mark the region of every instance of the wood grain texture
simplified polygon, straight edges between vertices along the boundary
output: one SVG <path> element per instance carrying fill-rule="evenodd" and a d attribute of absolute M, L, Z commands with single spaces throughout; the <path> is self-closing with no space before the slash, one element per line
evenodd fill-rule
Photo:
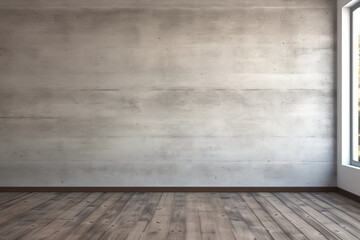
<path fill-rule="evenodd" d="M 292 239 L 306 240 L 311 239 L 345 239 L 356 240 L 360 239 L 360 208 L 359 204 L 336 193 L 309 193 L 305 192 L 293 193 L 227 193 L 209 192 L 195 193 L 167 192 L 161 193 L 157 192 L 127 193 L 114 192 L 102 193 L 0 193 L 0 240 L 59 239 L 79 240 L 90 239 L 159 240 L 177 239 L 198 240 L 212 239 L 216 240 L 271 239 L 287 240 Z"/>

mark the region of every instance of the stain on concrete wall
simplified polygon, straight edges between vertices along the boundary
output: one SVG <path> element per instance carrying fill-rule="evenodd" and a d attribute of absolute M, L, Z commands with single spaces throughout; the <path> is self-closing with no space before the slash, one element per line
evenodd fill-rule
<path fill-rule="evenodd" d="M 151 1 L 108 0 L 104 1 L 66 0 L 39 1 L 7 0 L 0 2 L 0 185 L 6 186 L 335 186 L 335 0 L 242 0 L 215 1 L 211 0 Z"/>

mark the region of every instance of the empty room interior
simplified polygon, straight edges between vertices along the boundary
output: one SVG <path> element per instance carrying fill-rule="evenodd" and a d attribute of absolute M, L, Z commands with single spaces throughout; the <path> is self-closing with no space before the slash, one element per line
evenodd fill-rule
<path fill-rule="evenodd" d="M 360 240 L 360 0 L 76 0 L 0 0 L 0 240 L 264 240 L 327 240 Z"/>

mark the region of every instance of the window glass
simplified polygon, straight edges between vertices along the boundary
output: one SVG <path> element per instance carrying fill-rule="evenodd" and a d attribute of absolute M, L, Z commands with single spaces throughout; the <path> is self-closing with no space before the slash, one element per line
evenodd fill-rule
<path fill-rule="evenodd" d="M 360 67 L 359 55 L 360 43 L 360 7 L 354 9 L 352 13 L 352 73 L 352 87 L 353 89 L 352 94 L 353 118 L 352 116 L 353 138 L 353 163 L 356 165 L 360 165 L 359 159 L 360 159 L 360 110 L 360 73 L 359 75 Z"/>

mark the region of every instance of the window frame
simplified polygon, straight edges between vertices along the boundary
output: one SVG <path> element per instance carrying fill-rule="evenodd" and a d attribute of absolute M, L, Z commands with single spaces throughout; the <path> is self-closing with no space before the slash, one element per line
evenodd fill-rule
<path fill-rule="evenodd" d="M 354 105 L 355 103 L 358 108 L 358 96 L 356 100 L 355 98 L 354 100 L 354 81 L 356 81 L 357 85 L 357 87 L 359 83 L 359 79 L 354 79 L 354 71 L 355 71 L 353 62 L 354 60 L 354 46 L 353 41 L 354 37 L 353 26 L 354 11 L 358 9 L 360 9 L 360 2 L 350 8 L 350 75 L 351 81 L 350 88 L 350 104 L 351 112 L 350 110 L 351 115 L 350 117 L 351 131 L 350 135 L 351 139 L 350 150 L 351 155 L 350 161 L 350 165 L 358 167 L 360 167 L 360 160 L 358 156 L 358 161 L 355 161 L 354 158 L 355 157 L 354 148 L 358 149 L 358 147 L 359 146 L 355 146 L 354 140 L 354 136 L 355 132 L 354 129 L 357 128 L 356 132 L 356 136 L 358 139 L 359 131 L 359 127 L 360 121 L 358 120 L 356 126 L 354 126 L 355 124 L 353 120 L 355 112 L 357 113 L 355 118 L 359 119 L 359 115 L 355 109 L 354 110 Z M 357 139 L 357 145 L 360 143 Z M 358 91 L 358 87 L 357 88 L 356 86 L 356 91 Z"/>

